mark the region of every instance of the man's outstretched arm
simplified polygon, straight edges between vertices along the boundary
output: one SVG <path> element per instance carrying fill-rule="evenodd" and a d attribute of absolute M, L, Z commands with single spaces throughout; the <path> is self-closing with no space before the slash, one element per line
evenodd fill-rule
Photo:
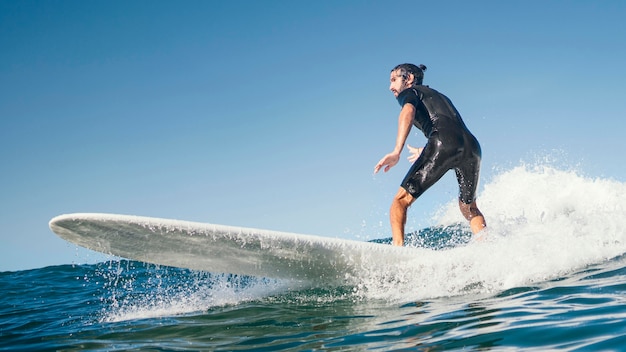
<path fill-rule="evenodd" d="M 393 151 L 382 158 L 375 167 L 374 173 L 377 173 L 384 165 L 384 172 L 390 171 L 388 170 L 397 164 L 401 153 L 409 134 L 415 113 L 415 107 L 411 104 L 405 104 L 400 112 L 398 120 L 398 132 L 395 147 Z"/>

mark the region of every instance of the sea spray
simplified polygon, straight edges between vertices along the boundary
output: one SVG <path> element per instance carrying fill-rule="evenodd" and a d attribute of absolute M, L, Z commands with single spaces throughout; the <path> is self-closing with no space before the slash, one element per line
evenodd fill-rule
<path fill-rule="evenodd" d="M 415 260 L 387 268 L 370 268 L 361 279 L 359 292 L 369 297 L 405 301 L 477 293 L 491 293 L 546 281 L 626 253 L 626 219 L 623 215 L 626 208 L 626 184 L 613 180 L 584 177 L 572 170 L 562 170 L 546 165 L 521 165 L 498 175 L 486 185 L 479 197 L 479 205 L 487 220 L 488 228 L 485 239 L 452 248 L 417 252 Z M 434 229 L 464 224 L 455 199 L 439 211 Z"/>
<path fill-rule="evenodd" d="M 100 270 L 98 275 L 103 284 L 105 295 L 103 299 L 108 302 L 101 313 L 101 322 L 112 322 L 199 313 L 215 307 L 242 303 L 266 297 L 276 292 L 284 292 L 287 285 L 285 281 L 228 274 L 216 274 L 123 260 L 110 262 L 106 270 Z"/>

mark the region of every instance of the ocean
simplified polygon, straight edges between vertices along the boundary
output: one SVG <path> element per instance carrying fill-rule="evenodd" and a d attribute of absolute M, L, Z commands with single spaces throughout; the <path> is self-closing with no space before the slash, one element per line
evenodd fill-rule
<path fill-rule="evenodd" d="M 490 228 L 482 241 L 471 241 L 453 202 L 441 208 L 436 217 L 436 226 L 418 231 L 409 238 L 409 245 L 430 248 L 415 262 L 364 272 L 338 288 L 289 281 L 193 271 L 114 258 L 98 264 L 56 266 L 12 272 L 0 272 L 0 351 L 233 351 L 244 350 L 267 351 L 454 350 L 529 351 L 626 351 L 626 184 L 616 180 L 586 177 L 575 171 L 551 167 L 522 165 L 500 173 L 484 186 L 479 201 Z"/>

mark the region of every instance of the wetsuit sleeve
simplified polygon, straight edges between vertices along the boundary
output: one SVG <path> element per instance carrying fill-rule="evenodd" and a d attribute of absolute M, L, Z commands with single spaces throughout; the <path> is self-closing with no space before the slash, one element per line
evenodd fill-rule
<path fill-rule="evenodd" d="M 406 89 L 398 95 L 397 99 L 400 106 L 403 106 L 408 103 L 416 107 L 416 109 L 419 105 L 420 101 L 415 92 L 413 89 Z"/>

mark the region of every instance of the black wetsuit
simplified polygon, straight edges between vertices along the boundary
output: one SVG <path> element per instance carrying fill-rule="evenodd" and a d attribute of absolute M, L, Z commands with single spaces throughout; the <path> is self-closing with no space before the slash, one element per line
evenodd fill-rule
<path fill-rule="evenodd" d="M 454 169 L 459 183 L 459 200 L 467 204 L 475 201 L 479 175 L 481 156 L 481 149 L 477 140 L 467 128 L 453 104 L 446 96 L 433 89 L 423 85 L 419 85 L 402 91 L 397 98 L 400 105 L 411 104 L 415 106 L 416 112 L 412 123 L 422 131 L 428 140 L 422 152 L 407 174 L 402 183 L 402 187 L 416 199 L 442 177 L 449 170 Z"/>

